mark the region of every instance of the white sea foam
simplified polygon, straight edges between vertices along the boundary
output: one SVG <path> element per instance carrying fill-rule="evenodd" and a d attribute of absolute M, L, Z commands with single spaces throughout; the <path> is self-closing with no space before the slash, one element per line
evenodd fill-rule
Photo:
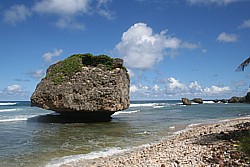
<path fill-rule="evenodd" d="M 113 115 L 126 114 L 130 114 L 138 112 L 140 112 L 140 110 L 133 110 L 131 111 L 119 111 L 114 113 Z"/>
<path fill-rule="evenodd" d="M 166 106 L 162 106 L 161 105 L 157 106 L 153 106 L 153 108 L 164 108 Z"/>
<path fill-rule="evenodd" d="M 151 107 L 156 106 L 158 106 L 156 105 L 160 103 L 144 103 L 140 104 L 130 104 L 130 107 Z"/>
<path fill-rule="evenodd" d="M 175 128 L 175 126 L 173 126 L 169 127 L 170 130 L 174 130 Z"/>
<path fill-rule="evenodd" d="M 0 109 L 0 112 L 11 112 L 19 110 L 20 109 Z"/>
<path fill-rule="evenodd" d="M 68 156 L 63 157 L 54 159 L 49 163 L 45 166 L 48 167 L 60 167 L 60 166 L 65 164 L 72 163 L 82 160 L 93 159 L 103 157 L 111 156 L 115 154 L 118 154 L 123 152 L 128 151 L 128 149 L 112 148 L 108 148 L 107 150 L 103 151 L 93 152 L 86 154 L 80 154 L 76 155 Z"/>
<path fill-rule="evenodd" d="M 16 103 L 14 102 L 1 102 L 0 105 L 1 106 L 14 105 L 16 105 Z"/>
<path fill-rule="evenodd" d="M 0 118 L 0 123 L 9 122 L 15 122 L 22 121 L 26 121 L 30 118 L 37 116 L 39 115 L 29 115 L 25 116 L 21 115 L 19 116 L 18 116 L 11 118 L 6 118 L 6 117 L 4 118 Z"/>
<path fill-rule="evenodd" d="M 191 124 L 186 127 L 191 128 L 192 128 L 196 126 L 202 125 L 202 123 L 195 123 Z"/>
<path fill-rule="evenodd" d="M 214 104 L 214 101 L 203 101 L 204 104 Z"/>
<path fill-rule="evenodd" d="M 1 118 L 0 123 L 7 122 L 12 122 L 21 121 L 25 121 L 29 118 L 25 117 L 27 118 L 23 117 L 16 117 L 16 118 L 2 119 Z"/>

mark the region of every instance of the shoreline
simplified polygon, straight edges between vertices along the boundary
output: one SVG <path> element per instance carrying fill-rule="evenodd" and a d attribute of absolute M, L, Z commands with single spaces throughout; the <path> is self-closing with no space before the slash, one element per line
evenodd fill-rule
<path fill-rule="evenodd" d="M 217 166 L 221 165 L 246 166 L 250 166 L 249 162 L 242 162 L 238 160 L 233 160 L 230 154 L 235 151 L 237 145 L 234 140 L 225 140 L 224 138 L 229 134 L 242 130 L 237 124 L 248 124 L 246 128 L 250 129 L 250 117 L 243 117 L 239 118 L 235 118 L 224 120 L 220 120 L 215 123 L 209 124 L 197 124 L 177 132 L 168 137 L 165 137 L 160 141 L 150 144 L 129 150 L 124 150 L 108 156 L 91 159 L 80 159 L 57 165 L 62 167 L 97 166 L 148 166 L 146 165 L 155 166 L 200 166 L 200 167 L 212 165 Z M 227 154 L 225 150 L 230 150 Z M 223 151 L 223 155 L 219 153 Z"/>

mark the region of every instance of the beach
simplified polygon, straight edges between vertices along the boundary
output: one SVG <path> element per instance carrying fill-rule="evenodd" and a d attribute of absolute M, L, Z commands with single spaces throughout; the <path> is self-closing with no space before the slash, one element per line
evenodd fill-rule
<path fill-rule="evenodd" d="M 184 130 L 180 131 L 169 137 L 157 143 L 152 144 L 132 150 L 126 151 L 110 156 L 95 158 L 97 159 L 79 160 L 61 165 L 61 167 L 68 167 L 91 166 L 95 167 L 100 166 L 155 166 L 167 167 L 168 166 L 174 167 L 183 166 L 187 167 L 196 166 L 250 166 L 250 158 L 245 155 L 241 152 L 237 150 L 239 146 L 237 141 L 237 137 L 241 136 L 244 130 L 250 129 L 250 117 L 245 117 L 243 118 L 238 118 L 227 120 L 219 121 L 213 124 L 197 125 L 189 126 Z"/>
<path fill-rule="evenodd" d="M 250 104 L 236 104 L 213 103 L 211 102 L 198 105 L 184 106 L 179 101 L 171 100 L 165 100 L 163 101 L 132 101 L 129 109 L 117 112 L 112 117 L 111 122 L 83 123 L 48 123 L 40 122 L 35 119 L 48 114 L 53 114 L 52 111 L 45 110 L 34 107 L 30 107 L 30 101 L 20 101 L 0 102 L 0 146 L 1 150 L 0 159 L 0 167 L 13 167 L 20 166 L 31 167 L 38 166 L 42 167 L 77 166 L 169 166 L 193 166 L 212 164 L 219 164 L 219 159 L 211 158 L 214 153 L 210 154 L 211 149 L 218 158 L 217 151 L 223 148 L 227 150 L 237 149 L 237 143 L 229 142 L 230 148 L 224 147 L 225 140 L 219 145 L 220 140 L 218 138 L 227 138 L 228 131 L 236 129 L 233 125 L 250 120 Z M 216 140 L 208 144 L 200 144 L 210 140 Z M 230 120 L 229 123 L 224 120 Z"/>

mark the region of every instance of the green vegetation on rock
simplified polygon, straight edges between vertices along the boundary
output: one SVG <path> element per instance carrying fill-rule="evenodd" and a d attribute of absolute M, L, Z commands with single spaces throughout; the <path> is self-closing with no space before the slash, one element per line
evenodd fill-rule
<path fill-rule="evenodd" d="M 46 75 L 46 78 L 53 78 L 53 82 L 56 84 L 60 84 L 64 79 L 66 77 L 71 76 L 77 72 L 81 71 L 82 67 L 85 66 L 91 66 L 96 67 L 100 64 L 108 70 L 112 70 L 113 68 L 113 61 L 114 59 L 106 55 L 103 55 L 95 56 L 89 53 L 85 53 L 87 54 L 75 54 L 59 62 L 52 67 Z M 122 68 L 126 70 L 127 69 L 123 66 Z"/>

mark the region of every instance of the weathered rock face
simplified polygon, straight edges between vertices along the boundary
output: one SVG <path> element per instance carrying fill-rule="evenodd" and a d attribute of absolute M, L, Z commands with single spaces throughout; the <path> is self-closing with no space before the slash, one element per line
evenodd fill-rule
<path fill-rule="evenodd" d="M 191 105 L 191 101 L 187 98 L 183 98 L 181 99 L 183 104 L 184 105 Z"/>
<path fill-rule="evenodd" d="M 60 72 L 63 62 L 59 62 L 48 68 L 46 77 L 41 80 L 31 98 L 31 105 L 55 111 L 64 115 L 79 115 L 85 119 L 89 119 L 86 117 L 91 117 L 91 119 L 103 117 L 109 117 L 116 111 L 127 109 L 130 105 L 129 92 L 130 79 L 126 69 L 122 65 L 124 60 L 118 59 L 112 59 L 112 63 L 107 66 L 102 64 L 98 64 L 94 66 L 89 65 L 85 66 L 83 61 L 77 62 L 80 67 L 69 75 L 62 72 Z M 77 60 L 81 60 L 81 56 L 78 55 Z"/>
<path fill-rule="evenodd" d="M 244 103 L 245 101 L 245 97 L 237 97 L 235 96 L 231 98 L 228 100 L 228 103 Z"/>
<path fill-rule="evenodd" d="M 192 101 L 196 103 L 203 104 L 203 100 L 200 98 L 194 98 Z"/>

